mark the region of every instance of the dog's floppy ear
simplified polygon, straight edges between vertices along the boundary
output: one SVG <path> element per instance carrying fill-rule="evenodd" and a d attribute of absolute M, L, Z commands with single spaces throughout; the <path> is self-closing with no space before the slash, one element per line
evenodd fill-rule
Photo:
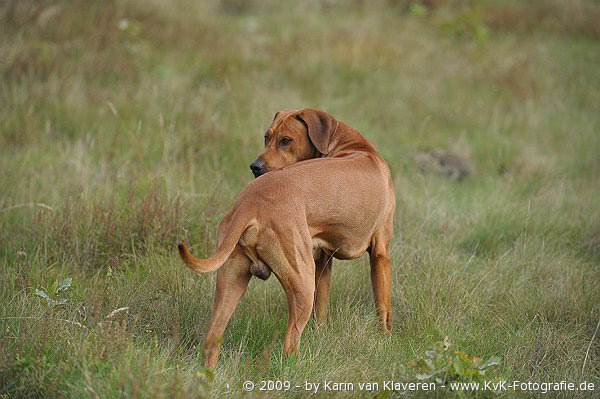
<path fill-rule="evenodd" d="M 299 112 L 295 117 L 306 125 L 308 131 L 308 135 L 312 143 L 321 154 L 327 154 L 329 151 L 329 144 L 331 140 L 331 137 L 337 125 L 337 120 L 327 113 L 319 110 L 306 109 Z"/>

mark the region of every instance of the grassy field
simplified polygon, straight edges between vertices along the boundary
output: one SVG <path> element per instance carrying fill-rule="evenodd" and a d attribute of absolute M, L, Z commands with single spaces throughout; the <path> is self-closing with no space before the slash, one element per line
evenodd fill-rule
<path fill-rule="evenodd" d="M 501 362 L 485 378 L 541 382 L 584 381 L 600 384 L 600 334 L 594 338 L 600 315 L 600 3 L 591 0 L 518 2 L 373 1 L 241 1 L 49 1 L 5 0 L 0 9 L 0 397 L 192 397 L 255 396 L 241 389 L 245 380 L 371 382 L 412 380 L 411 362 L 447 336 L 454 350 L 486 358 L 500 356 Z M 361 131 L 380 150 L 392 168 L 397 196 L 396 236 L 392 246 L 394 321 L 391 337 L 378 328 L 370 286 L 368 258 L 334 263 L 328 323 L 319 328 L 311 321 L 304 333 L 300 355 L 284 358 L 281 349 L 287 318 L 286 298 L 277 280 L 252 280 L 225 334 L 221 362 L 212 382 L 202 367 L 202 341 L 210 317 L 215 275 L 195 275 L 180 262 L 174 244 L 185 238 L 196 256 L 212 254 L 217 225 L 240 189 L 253 178 L 247 166 L 261 150 L 263 133 L 279 108 L 321 108 Z M 413 157 L 433 147 L 449 148 L 473 162 L 475 174 L 462 182 L 419 172 Z M 304 391 L 294 390 L 272 396 L 307 397 Z M 354 391 L 356 396 L 373 397 L 373 392 Z M 453 396 L 449 390 L 439 389 L 438 397 Z M 538 396 L 536 392 L 518 392 L 519 397 Z M 510 392 L 480 395 L 507 397 Z M 550 395 L 572 397 L 571 392 Z"/>

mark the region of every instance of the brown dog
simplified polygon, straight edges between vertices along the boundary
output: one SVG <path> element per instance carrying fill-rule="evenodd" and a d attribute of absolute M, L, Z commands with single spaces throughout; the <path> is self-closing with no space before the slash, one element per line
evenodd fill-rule
<path fill-rule="evenodd" d="M 284 288 L 288 304 L 288 325 L 284 343 L 284 353 L 299 351 L 300 337 L 310 317 L 314 304 L 318 322 L 325 318 L 331 271 L 330 258 L 354 259 L 369 251 L 371 265 L 371 276 L 377 311 L 381 324 L 389 331 L 391 327 L 391 264 L 388 250 L 393 230 L 395 199 L 392 180 L 387 163 L 369 142 L 357 131 L 322 111 L 306 109 L 301 111 L 285 110 L 277 113 L 265 136 L 265 150 L 250 167 L 257 178 L 243 189 L 219 226 L 216 253 L 208 259 L 199 259 L 192 256 L 183 242 L 179 246 L 180 255 L 189 268 L 197 272 L 218 271 L 212 318 L 205 344 L 205 359 L 208 367 L 216 367 L 221 337 L 232 314 L 252 275 L 265 279 L 273 272 Z"/>

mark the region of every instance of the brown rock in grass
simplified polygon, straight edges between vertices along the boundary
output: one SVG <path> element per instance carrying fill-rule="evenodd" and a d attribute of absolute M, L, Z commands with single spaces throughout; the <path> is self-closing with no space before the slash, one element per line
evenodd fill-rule
<path fill-rule="evenodd" d="M 459 181 L 466 177 L 470 176 L 473 172 L 473 168 L 470 162 L 466 159 L 456 154 L 444 149 L 439 148 L 435 148 L 427 152 L 420 153 L 415 156 L 415 161 L 419 169 L 422 173 L 433 172 L 449 177 L 452 181 Z"/>

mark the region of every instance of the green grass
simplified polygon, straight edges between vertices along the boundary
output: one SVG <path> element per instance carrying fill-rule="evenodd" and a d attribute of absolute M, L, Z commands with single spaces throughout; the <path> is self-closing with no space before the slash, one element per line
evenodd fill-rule
<path fill-rule="evenodd" d="M 600 383 L 600 336 L 592 338 L 600 317 L 600 36 L 597 23 L 600 7 L 595 1 L 465 2 L 423 1 L 423 8 L 404 1 L 361 2 L 313 1 L 302 3 L 271 1 L 26 1 L 10 0 L 0 6 L 0 397 L 154 397 L 243 396 L 242 382 L 266 380 L 363 382 L 404 379 L 410 362 L 447 335 L 457 350 L 487 358 L 500 355 L 502 363 L 488 374 L 492 379 Z M 252 178 L 247 166 L 261 150 L 262 134 L 279 108 L 320 107 L 359 130 L 374 143 L 391 165 L 397 196 L 396 235 L 392 246 L 394 321 L 392 336 L 383 334 L 376 321 L 367 259 L 335 263 L 327 325 L 319 328 L 311 321 L 303 334 L 300 355 L 287 358 L 280 351 L 288 315 L 285 298 L 278 282 L 253 279 L 225 334 L 222 356 L 212 384 L 203 375 L 201 343 L 209 321 L 215 275 L 196 276 L 181 263 L 174 244 L 185 237 L 198 257 L 213 252 L 217 225 L 240 189 Z M 477 172 L 461 183 L 419 173 L 413 156 L 432 147 L 449 147 L 471 159 Z M 65 306 L 50 308 L 34 291 L 48 288 L 67 277 L 73 277 L 73 287 L 57 295 L 68 300 Z M 280 396 L 304 397 L 298 390 Z M 108 316 L 122 306 L 129 310 Z M 551 394 L 571 398 L 570 392 Z"/>

